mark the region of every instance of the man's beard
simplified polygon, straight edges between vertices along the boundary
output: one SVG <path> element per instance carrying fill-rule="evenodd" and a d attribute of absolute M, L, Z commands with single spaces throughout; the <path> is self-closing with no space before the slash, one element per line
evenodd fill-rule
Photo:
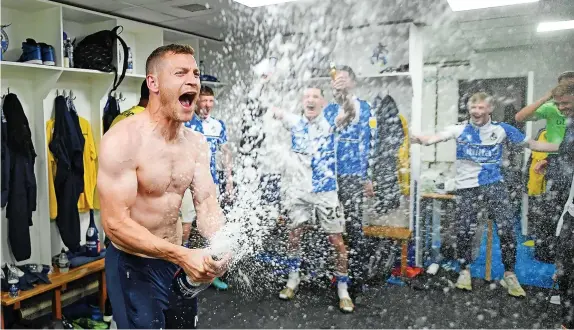
<path fill-rule="evenodd" d="M 180 117 L 178 111 L 178 107 L 182 107 L 179 101 L 179 96 L 175 93 L 163 91 L 160 95 L 160 106 L 163 110 L 164 113 L 168 115 L 170 119 L 181 122 L 183 121 Z"/>

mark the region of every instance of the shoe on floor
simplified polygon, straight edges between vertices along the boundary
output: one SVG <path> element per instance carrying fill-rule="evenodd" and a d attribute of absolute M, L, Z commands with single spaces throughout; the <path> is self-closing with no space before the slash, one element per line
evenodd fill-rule
<path fill-rule="evenodd" d="M 24 42 L 22 44 L 22 54 L 17 62 L 21 62 L 33 64 L 43 64 L 42 57 L 41 46 L 33 39 L 29 38 Z"/>
<path fill-rule="evenodd" d="M 551 304 L 560 305 L 561 303 L 560 295 L 553 295 L 555 296 L 551 296 L 550 301 Z"/>
<path fill-rule="evenodd" d="M 472 291 L 472 279 L 470 271 L 465 269 L 460 271 L 458 279 L 455 285 L 456 288 L 463 290 Z"/>
<path fill-rule="evenodd" d="M 286 287 L 280 292 L 279 297 L 280 299 L 285 300 L 292 300 L 295 296 L 297 289 L 293 289 L 289 287 Z"/>
<path fill-rule="evenodd" d="M 354 312 L 354 309 L 355 307 L 351 299 L 352 298 L 341 298 L 339 302 L 339 308 L 342 312 L 346 313 L 350 313 Z"/>
<path fill-rule="evenodd" d="M 500 282 L 502 286 L 508 290 L 508 294 L 515 297 L 525 297 L 526 295 L 525 291 L 523 289 L 519 283 L 515 274 L 512 274 L 507 276 L 505 275 L 504 277 Z"/>
<path fill-rule="evenodd" d="M 218 290 L 226 290 L 228 289 L 228 285 L 220 279 L 219 278 L 215 278 L 215 279 L 212 283 L 213 286 Z"/>

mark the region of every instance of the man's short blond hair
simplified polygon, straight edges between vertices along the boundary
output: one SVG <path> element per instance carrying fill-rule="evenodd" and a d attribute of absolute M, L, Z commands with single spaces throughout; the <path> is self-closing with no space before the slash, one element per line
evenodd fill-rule
<path fill-rule="evenodd" d="M 492 105 L 492 96 L 484 92 L 480 92 L 473 94 L 469 99 L 468 104 L 470 105 L 485 101 L 487 104 Z"/>
<path fill-rule="evenodd" d="M 157 65 L 163 56 L 167 54 L 186 54 L 194 56 L 195 52 L 193 48 L 189 45 L 185 44 L 168 44 L 170 45 L 161 46 L 155 49 L 148 57 L 146 63 L 146 74 L 150 74 L 156 70 Z"/>
<path fill-rule="evenodd" d="M 556 86 L 552 91 L 552 96 L 553 98 L 560 97 L 568 95 L 574 95 L 574 83 L 568 83 L 564 82 Z"/>

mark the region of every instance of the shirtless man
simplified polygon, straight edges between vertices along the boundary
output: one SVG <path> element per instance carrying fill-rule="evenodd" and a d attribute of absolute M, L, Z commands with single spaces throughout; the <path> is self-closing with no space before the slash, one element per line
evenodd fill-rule
<path fill-rule="evenodd" d="M 101 141 L 97 187 L 101 203 L 101 214 L 104 230 L 112 243 L 106 253 L 106 275 L 109 294 L 118 328 L 168 328 L 179 327 L 183 324 L 169 324 L 171 320 L 193 320 L 184 327 L 195 327 L 197 319 L 197 301 L 193 302 L 186 315 L 171 316 L 182 302 L 170 288 L 175 272 L 181 267 L 193 281 L 208 283 L 224 273 L 226 260 L 215 262 L 206 250 L 182 247 L 182 225 L 178 215 L 185 189 L 191 189 L 197 217 L 197 227 L 201 234 L 209 239 L 223 224 L 223 215 L 216 198 L 215 187 L 210 174 L 210 160 L 209 145 L 202 135 L 184 127 L 184 122 L 191 120 L 200 89 L 199 72 L 192 47 L 182 45 L 169 45 L 157 48 L 148 58 L 146 64 L 146 80 L 150 91 L 149 102 L 144 111 L 121 121 L 106 133 Z M 190 306 L 189 301 L 185 301 L 185 306 Z"/>

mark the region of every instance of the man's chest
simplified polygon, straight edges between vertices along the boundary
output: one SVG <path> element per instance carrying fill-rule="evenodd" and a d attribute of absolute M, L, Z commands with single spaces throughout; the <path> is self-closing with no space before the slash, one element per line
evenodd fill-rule
<path fill-rule="evenodd" d="M 457 139 L 457 159 L 464 159 L 482 163 L 497 161 L 501 159 L 503 150 L 503 144 L 506 138 L 505 130 L 493 129 L 484 130 L 480 129 L 467 129 L 460 134 Z"/>
<path fill-rule="evenodd" d="M 172 192 L 183 193 L 190 185 L 194 176 L 196 157 L 194 152 L 181 147 L 167 147 L 162 149 L 148 149 L 145 156 L 141 157 L 138 161 L 139 165 L 137 169 L 138 183 L 139 188 L 143 190 L 144 193 L 152 195 L 160 195 L 166 192 Z"/>

